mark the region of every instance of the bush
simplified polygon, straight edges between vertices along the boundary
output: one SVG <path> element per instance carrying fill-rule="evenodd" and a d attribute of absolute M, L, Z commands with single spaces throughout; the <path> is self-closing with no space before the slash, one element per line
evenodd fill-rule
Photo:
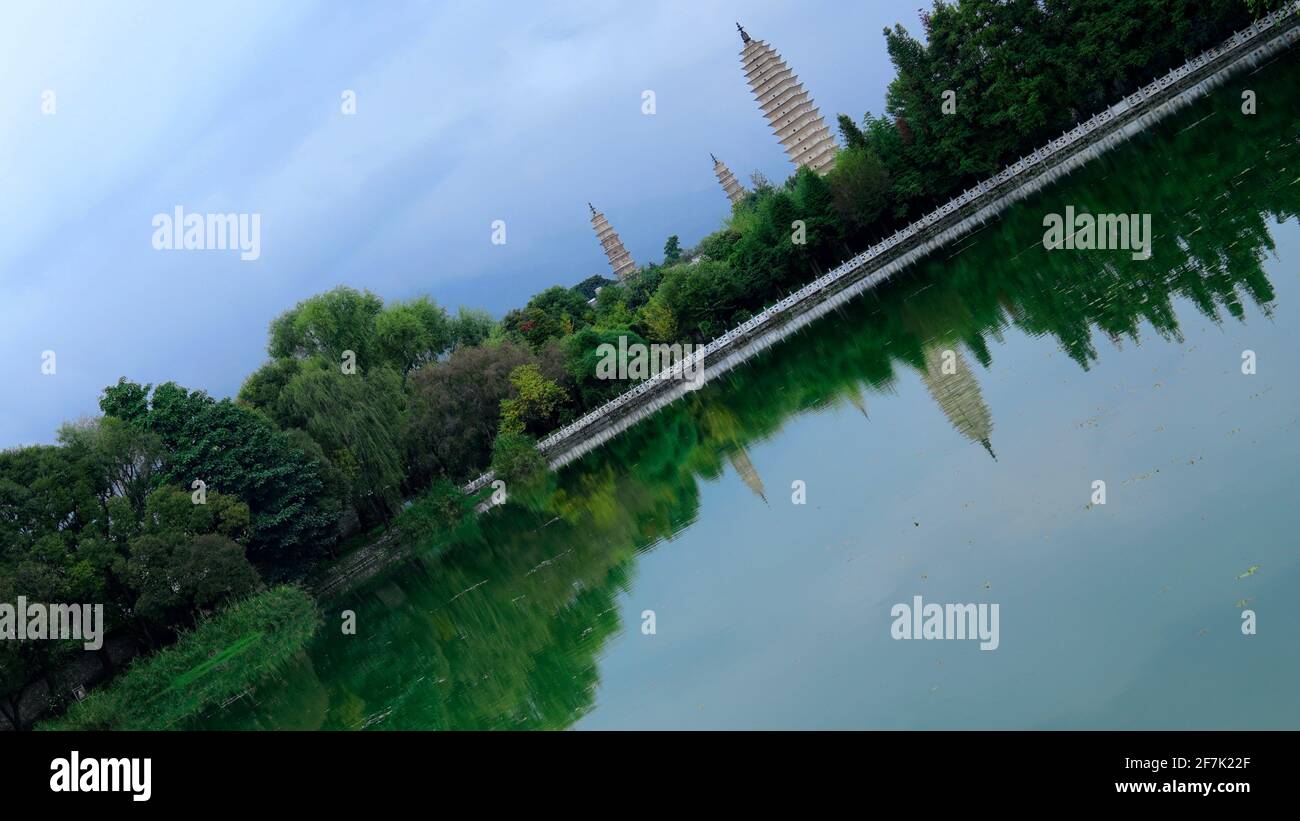
<path fill-rule="evenodd" d="M 473 512 L 475 499 L 464 494 L 458 486 L 444 479 L 435 482 L 427 492 L 402 512 L 395 523 L 403 542 L 416 546 L 422 551 L 443 546 L 476 522 Z"/>
<path fill-rule="evenodd" d="M 497 477 L 509 483 L 526 483 L 546 472 L 546 463 L 533 438 L 524 434 L 502 433 L 496 439 L 493 446 L 492 469 Z"/>
<path fill-rule="evenodd" d="M 290 659 L 303 650 L 322 621 L 312 598 L 298 587 L 280 586 L 243 600 L 202 621 L 174 645 L 149 658 L 139 660 L 105 688 L 72 706 L 64 716 L 41 725 L 42 729 L 65 730 L 131 730 L 172 728 L 208 708 L 243 692 L 279 670 Z"/>

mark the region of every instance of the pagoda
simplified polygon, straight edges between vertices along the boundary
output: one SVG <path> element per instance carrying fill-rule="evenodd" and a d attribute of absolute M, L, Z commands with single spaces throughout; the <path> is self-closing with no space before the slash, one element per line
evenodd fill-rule
<path fill-rule="evenodd" d="M 592 225 L 595 232 L 609 261 L 610 266 L 616 278 L 621 281 L 636 270 L 636 266 L 629 253 L 624 246 L 617 233 L 610 225 L 604 215 L 588 203 L 592 216 Z"/>
<path fill-rule="evenodd" d="M 714 164 L 713 168 L 724 191 L 733 205 L 743 200 L 746 195 L 745 189 L 726 165 L 711 154 Z"/>
<path fill-rule="evenodd" d="M 748 82 L 763 112 L 790 159 L 799 168 L 807 167 L 822 174 L 830 170 L 838 148 L 831 132 L 808 92 L 777 52 L 761 40 L 753 40 L 737 22 L 743 45 L 741 61 Z"/>
<path fill-rule="evenodd" d="M 936 343 L 923 349 L 925 365 L 922 379 L 927 389 L 954 428 L 963 436 L 982 445 L 992 458 L 997 459 L 990 442 L 993 425 L 990 411 L 983 399 L 981 389 L 966 360 L 959 350 L 952 350 L 953 373 L 944 373 L 944 353 Z"/>
<path fill-rule="evenodd" d="M 764 486 L 760 475 L 750 459 L 746 450 L 742 445 L 729 454 L 729 460 L 746 486 L 766 504 L 769 502 L 766 498 Z"/>

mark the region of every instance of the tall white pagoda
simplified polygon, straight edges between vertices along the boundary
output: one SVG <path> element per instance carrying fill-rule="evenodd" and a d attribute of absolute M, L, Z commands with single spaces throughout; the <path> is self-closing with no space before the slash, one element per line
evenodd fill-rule
<path fill-rule="evenodd" d="M 824 175 L 832 166 L 838 149 L 834 137 L 808 92 L 778 53 L 763 41 L 752 39 L 737 22 L 743 45 L 741 60 L 746 78 L 764 114 L 790 159 L 798 168 L 807 167 Z"/>

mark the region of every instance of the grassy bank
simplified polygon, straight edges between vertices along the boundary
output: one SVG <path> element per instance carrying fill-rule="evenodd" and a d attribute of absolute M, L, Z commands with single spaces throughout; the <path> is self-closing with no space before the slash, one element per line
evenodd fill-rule
<path fill-rule="evenodd" d="M 280 586 L 246 598 L 205 619 L 173 645 L 133 665 L 109 685 L 71 707 L 62 717 L 40 725 L 40 729 L 67 730 L 129 730 L 170 728 L 208 708 L 244 692 L 272 674 L 306 646 L 320 624 L 320 615 L 312 598 L 298 587 Z"/>

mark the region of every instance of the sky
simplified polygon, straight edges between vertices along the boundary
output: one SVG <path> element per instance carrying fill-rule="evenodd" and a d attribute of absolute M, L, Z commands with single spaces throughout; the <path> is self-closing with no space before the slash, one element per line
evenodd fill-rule
<path fill-rule="evenodd" d="M 589 222 L 588 200 L 605 213 L 638 263 L 658 261 L 670 233 L 688 247 L 721 225 L 730 210 L 708 158 L 714 152 L 745 182 L 755 169 L 778 182 L 794 171 L 760 113 L 741 72 L 736 21 L 781 52 L 833 126 L 836 114 L 881 113 L 891 69 L 881 30 L 899 21 L 917 35 L 917 2 L 767 2 L 348 2 L 78 2 L 13 0 L 0 9 L 0 411 L 0 448 L 54 442 L 61 423 L 97 413 L 99 392 L 122 377 L 153 384 L 168 381 L 227 397 L 265 360 L 266 330 L 272 318 L 310 295 L 344 284 L 394 300 L 426 294 L 448 307 L 482 307 L 499 316 L 550 285 L 572 285 L 609 269 Z M 187 213 L 258 214 L 261 255 L 245 261 L 237 250 L 156 250 L 154 218 L 180 207 Z M 505 244 L 492 243 L 493 221 L 505 221 Z M 355 94 L 355 114 L 342 113 L 345 91 Z M 655 113 L 642 113 L 646 90 L 654 91 Z"/>

